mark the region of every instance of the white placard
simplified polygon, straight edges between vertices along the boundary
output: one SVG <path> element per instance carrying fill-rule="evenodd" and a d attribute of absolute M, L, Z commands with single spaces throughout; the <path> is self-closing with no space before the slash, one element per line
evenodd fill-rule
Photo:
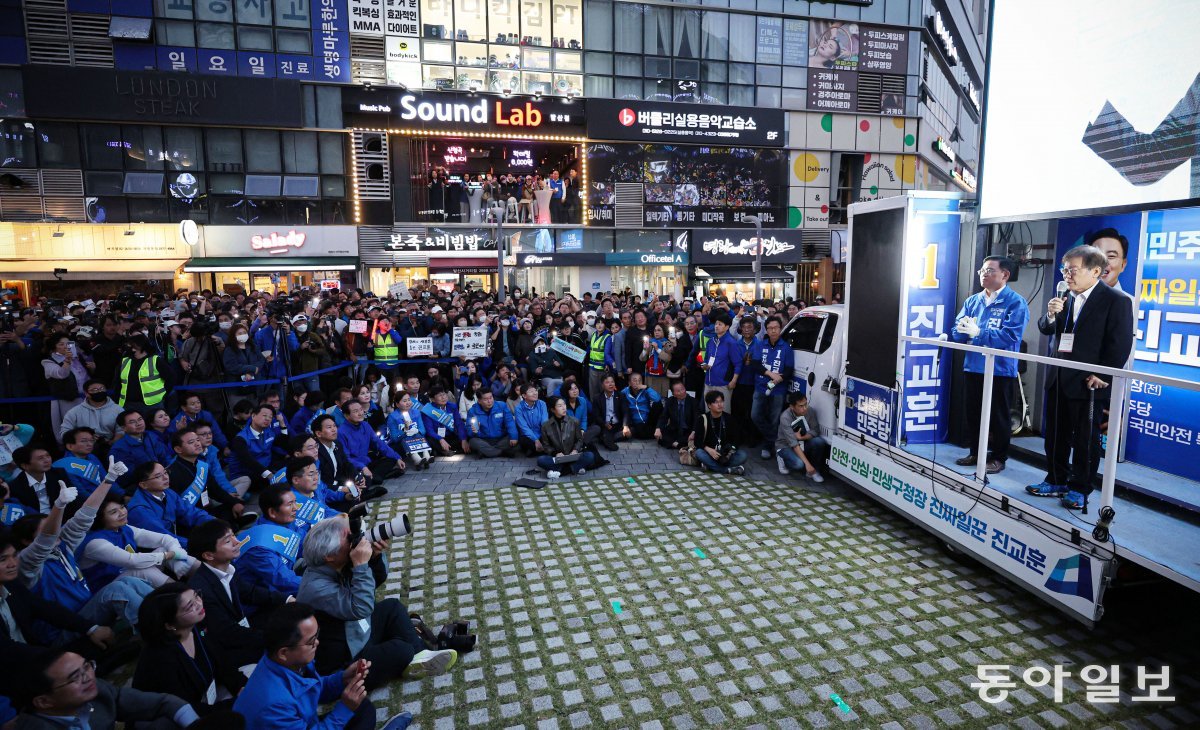
<path fill-rule="evenodd" d="M 407 349 L 407 353 L 409 357 L 431 357 L 434 355 L 432 337 L 406 337 Z"/>
<path fill-rule="evenodd" d="M 348 331 L 353 334 L 366 334 L 368 330 L 368 320 L 350 320 L 348 324 Z"/>
<path fill-rule="evenodd" d="M 551 340 L 550 349 L 559 352 L 572 359 L 578 362 L 583 362 L 587 354 L 585 350 L 568 342 L 569 341 L 557 337 Z"/>
<path fill-rule="evenodd" d="M 470 328 L 454 328 L 452 332 L 452 345 L 451 356 L 468 358 L 485 357 L 487 353 L 488 331 L 488 326 Z"/>
<path fill-rule="evenodd" d="M 411 294 L 407 285 L 403 282 L 398 282 L 389 286 L 388 292 L 390 297 L 400 300 L 406 300 L 411 299 Z"/>

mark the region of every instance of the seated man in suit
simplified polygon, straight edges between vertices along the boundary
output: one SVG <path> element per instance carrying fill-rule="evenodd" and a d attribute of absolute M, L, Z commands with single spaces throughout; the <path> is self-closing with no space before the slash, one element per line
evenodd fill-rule
<path fill-rule="evenodd" d="M 252 485 L 264 486 L 269 483 L 273 472 L 282 460 L 282 449 L 275 444 L 278 429 L 275 425 L 276 411 L 272 406 L 266 403 L 260 403 L 252 412 L 249 423 L 229 442 L 232 458 L 229 463 L 228 476 L 233 479 L 245 476 L 250 478 Z"/>
<path fill-rule="evenodd" d="M 9 482 L 10 495 L 11 499 L 38 513 L 48 514 L 59 492 L 59 482 L 69 483 L 69 476 L 61 468 L 53 467 L 51 454 L 48 450 L 39 446 L 24 446 L 13 451 L 13 462 L 20 468 L 20 472 Z"/>
<path fill-rule="evenodd" d="M 686 447 L 696 419 L 696 399 L 687 395 L 685 383 L 678 381 L 671 386 L 672 395 L 663 401 L 663 407 L 654 436 L 660 445 L 666 448 L 677 449 Z"/>
<path fill-rule="evenodd" d="M 338 440 L 339 428 L 334 416 L 326 414 L 316 418 L 312 425 L 312 432 L 318 443 L 318 466 L 322 483 L 328 485 L 341 485 L 353 480 L 357 471 Z"/>
<path fill-rule="evenodd" d="M 597 398 L 592 404 L 592 412 L 589 420 L 591 424 L 587 437 L 588 442 L 596 443 L 596 436 L 608 451 L 618 451 L 617 442 L 628 438 L 632 434 L 627 422 L 628 400 L 617 391 L 615 377 L 609 374 L 604 376 L 601 382 L 601 390 Z"/>

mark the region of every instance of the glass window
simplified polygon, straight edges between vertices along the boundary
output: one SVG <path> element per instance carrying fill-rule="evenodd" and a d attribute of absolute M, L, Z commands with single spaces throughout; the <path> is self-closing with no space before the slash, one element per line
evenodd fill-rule
<path fill-rule="evenodd" d="M 429 89 L 449 90 L 454 88 L 454 69 L 450 67 L 440 66 L 423 65 L 423 87 Z"/>
<path fill-rule="evenodd" d="M 486 71 L 481 69 L 457 68 L 457 89 L 475 92 L 485 89 L 486 79 Z"/>
<path fill-rule="evenodd" d="M 441 63 L 453 63 L 453 44 L 448 42 L 432 41 L 423 41 L 423 59 L 426 62 Z"/>
<path fill-rule="evenodd" d="M 616 55 L 616 73 L 629 76 L 640 76 L 642 68 L 642 60 L 640 56 L 626 55 Z"/>
<path fill-rule="evenodd" d="M 278 30 L 276 32 L 277 50 L 282 53 L 291 53 L 305 55 L 312 54 L 311 33 L 304 31 Z"/>
<path fill-rule="evenodd" d="M 755 68 L 752 64 L 736 63 L 731 63 L 729 73 L 729 81 L 733 83 L 755 84 Z"/>
<path fill-rule="evenodd" d="M 102 124 L 104 125 L 83 125 L 81 131 L 83 140 L 85 159 L 85 167 L 91 169 L 101 169 L 118 170 L 122 169 L 125 155 L 124 142 L 118 125 Z"/>
<path fill-rule="evenodd" d="M 776 87 L 759 87 L 757 91 L 757 106 L 769 108 L 778 108 L 781 104 L 781 90 Z"/>
<path fill-rule="evenodd" d="M 286 176 L 283 180 L 283 195 L 287 197 L 292 197 L 315 198 L 319 197 L 319 180 L 317 176 Z"/>
<path fill-rule="evenodd" d="M 806 108 L 806 91 L 802 89 L 794 89 L 782 88 L 781 106 L 786 109 L 798 110 Z"/>
<path fill-rule="evenodd" d="M 254 222 L 265 225 L 275 224 L 281 225 L 286 223 L 286 219 L 283 200 L 252 199 L 248 197 L 246 201 L 246 208 L 248 214 Z"/>
<path fill-rule="evenodd" d="M 558 0 L 554 5 L 554 35 L 558 42 L 560 48 L 581 49 L 583 38 L 583 15 L 582 0 Z"/>
<path fill-rule="evenodd" d="M 196 19 L 201 20 L 221 21 L 223 22 L 232 23 L 234 18 L 234 13 L 232 0 L 201 0 L 195 11 Z"/>
<path fill-rule="evenodd" d="M 612 98 L 613 94 L 613 78 L 606 76 L 589 76 L 585 76 L 585 96 L 589 98 Z"/>
<path fill-rule="evenodd" d="M 238 0 L 236 7 L 236 17 L 238 24 L 264 25 L 269 27 L 272 23 L 273 17 L 271 0 Z"/>
<path fill-rule="evenodd" d="M 620 52 L 641 53 L 643 34 L 636 31 L 643 27 L 643 6 L 622 2 L 615 5 L 614 27 L 621 29 L 616 35 L 615 49 Z"/>
<path fill-rule="evenodd" d="M 717 81 L 724 82 L 728 80 L 728 68 L 726 63 L 705 61 L 701 65 L 701 79 L 707 81 Z"/>
<path fill-rule="evenodd" d="M 522 35 L 534 46 L 552 46 L 551 5 L 549 0 L 521 0 Z"/>
<path fill-rule="evenodd" d="M 239 174 L 211 174 L 208 176 L 210 185 L 210 192 L 216 194 L 243 194 L 245 185 L 244 180 L 244 176 Z"/>
<path fill-rule="evenodd" d="M 243 27 L 239 26 L 238 31 L 238 48 L 244 50 L 256 50 L 269 51 L 273 50 L 273 44 L 272 31 L 268 28 Z"/>
<path fill-rule="evenodd" d="M 123 193 L 130 195 L 161 195 L 163 191 L 164 173 L 131 172 L 125 174 Z"/>
<path fill-rule="evenodd" d="M 697 58 L 700 54 L 700 29 L 701 11 L 677 8 L 674 11 L 674 55 L 678 58 Z"/>
<path fill-rule="evenodd" d="M 548 95 L 552 93 L 552 79 L 549 73 L 526 72 L 522 74 L 525 93 L 532 94 L 539 93 Z"/>
<path fill-rule="evenodd" d="M 207 23 L 196 23 L 196 31 L 199 47 L 204 48 L 233 50 L 235 46 L 234 26 L 229 24 Z"/>
<path fill-rule="evenodd" d="M 243 161 L 241 131 L 237 129 L 212 128 L 205 131 L 207 159 L 207 169 L 219 172 L 239 172 L 243 170 Z"/>
<path fill-rule="evenodd" d="M 334 85 L 316 86 L 316 98 L 318 126 L 326 128 L 339 128 L 343 127 L 341 107 L 341 88 Z"/>
<path fill-rule="evenodd" d="M 752 16 L 736 14 L 730 16 L 729 38 L 730 60 L 737 61 L 746 61 L 753 62 L 755 57 L 756 25 L 756 18 Z"/>
<path fill-rule="evenodd" d="M 155 0 L 154 4 L 155 12 L 155 17 L 185 20 L 191 20 L 193 16 L 193 0 Z"/>
<path fill-rule="evenodd" d="M 7 167 L 37 167 L 36 150 L 36 135 L 32 126 L 26 127 L 24 122 L 14 121 L 0 122 L 0 168 Z"/>
<path fill-rule="evenodd" d="M 642 99 L 642 83 L 640 78 L 616 78 L 615 85 L 614 98 L 623 99 Z"/>
<path fill-rule="evenodd" d="M 319 201 L 299 200 L 285 200 L 284 207 L 287 223 L 291 225 L 309 225 L 321 222 L 321 207 Z"/>
<path fill-rule="evenodd" d="M 141 223 L 167 223 L 171 221 L 168 211 L 167 199 L 163 197 L 142 197 L 127 199 L 129 211 L 129 220 Z"/>
<path fill-rule="evenodd" d="M 244 130 L 246 157 L 246 172 L 281 172 L 281 165 L 279 132 L 272 130 Z"/>
<path fill-rule="evenodd" d="M 674 78 L 682 80 L 698 80 L 700 77 L 700 63 L 697 61 L 676 59 L 674 62 Z"/>
<path fill-rule="evenodd" d="M 155 126 L 142 126 L 128 125 L 123 128 L 123 136 L 125 144 L 126 168 L 132 170 L 163 170 L 163 156 L 162 129 Z"/>
<path fill-rule="evenodd" d="M 200 131 L 194 128 L 166 127 L 163 132 L 165 137 L 164 144 L 163 157 L 169 169 L 178 170 L 198 170 L 204 168 L 204 159 Z"/>
<path fill-rule="evenodd" d="M 189 203 L 204 195 L 205 191 L 205 175 L 187 172 L 173 173 L 167 175 L 168 185 L 168 191 L 172 197 Z"/>
<path fill-rule="evenodd" d="M 343 145 L 344 135 L 336 133 L 320 133 L 319 137 L 320 151 L 320 173 L 344 174 L 344 149 Z"/>
<path fill-rule="evenodd" d="M 511 45 L 518 45 L 520 41 L 519 6 L 520 0 L 487 0 L 488 40 L 493 43 L 499 43 Z"/>
<path fill-rule="evenodd" d="M 189 22 L 157 21 L 156 26 L 156 39 L 159 45 L 194 47 L 195 43 L 194 25 Z"/>
<path fill-rule="evenodd" d="M 644 52 L 648 54 L 667 55 L 671 53 L 672 46 L 671 39 L 671 17 L 669 8 L 646 5 L 644 9 Z"/>
<path fill-rule="evenodd" d="M 578 95 L 582 93 L 583 89 L 583 78 L 581 75 L 556 73 L 554 76 L 554 93 L 560 95 L 567 95 L 573 92 Z"/>
<path fill-rule="evenodd" d="M 757 84 L 761 85 L 776 86 L 780 86 L 782 77 L 780 66 L 766 66 L 760 65 L 756 67 L 757 79 Z"/>
<path fill-rule="evenodd" d="M 453 39 L 453 5 L 452 0 L 420 0 L 420 16 L 423 22 L 422 33 L 423 38 L 444 39 Z"/>
<path fill-rule="evenodd" d="M 487 43 L 488 39 L 487 34 L 487 0 L 454 0 L 455 40 L 470 40 Z"/>
<path fill-rule="evenodd" d="M 754 106 L 755 100 L 755 87 L 751 86 L 735 86 L 731 85 L 729 88 L 729 97 L 728 104 L 732 105 L 749 106 Z"/>
<path fill-rule="evenodd" d="M 672 101 L 671 85 L 669 81 L 662 79 L 647 79 L 643 79 L 643 87 L 642 98 L 645 100 L 661 101 L 666 102 Z"/>
<path fill-rule="evenodd" d="M 613 55 L 609 53 L 594 53 L 590 52 L 585 54 L 585 69 L 588 73 L 603 74 L 613 74 Z"/>
<path fill-rule="evenodd" d="M 84 177 L 86 194 L 93 196 L 118 195 L 123 194 L 123 175 L 119 172 L 85 172 Z"/>
<path fill-rule="evenodd" d="M 722 83 L 713 83 L 705 82 L 701 84 L 700 92 L 707 103 L 723 104 L 727 103 L 728 94 L 727 89 L 727 85 Z"/>
<path fill-rule="evenodd" d="M 559 71 L 574 72 L 579 72 L 583 70 L 582 65 L 582 54 L 574 51 L 564 51 L 560 50 L 554 52 L 554 57 L 555 69 Z"/>
<path fill-rule="evenodd" d="M 470 66 L 487 67 L 489 53 L 487 44 L 479 43 L 455 42 L 455 56 L 457 65 L 464 66 Z M 511 54 L 512 49 L 508 48 Z M 497 56 L 497 61 L 500 57 L 501 56 Z"/>
<path fill-rule="evenodd" d="M 617 230 L 615 234 L 615 252 L 651 252 L 670 251 L 672 246 L 672 236 L 670 231 L 634 230 Z"/>
<path fill-rule="evenodd" d="M 671 78 L 671 62 L 669 58 L 645 57 L 644 70 L 645 76 L 656 79 L 667 78 Z"/>
<path fill-rule="evenodd" d="M 728 33 L 729 17 L 728 13 L 705 11 L 702 16 L 701 26 L 701 36 L 702 56 L 707 59 L 724 60 L 728 59 Z"/>
<path fill-rule="evenodd" d="M 321 191 L 322 197 L 329 198 L 346 198 L 346 193 L 345 180 L 342 176 L 324 175 L 321 178 Z"/>
<path fill-rule="evenodd" d="M 247 175 L 245 181 L 245 193 L 248 196 L 263 197 L 276 197 L 280 196 L 282 177 L 277 175 Z"/>
<path fill-rule="evenodd" d="M 784 86 L 798 88 L 802 88 L 806 86 L 806 73 L 807 69 L 804 67 L 784 66 L 782 70 L 782 82 Z"/>
<path fill-rule="evenodd" d="M 782 62 L 783 33 L 783 19 L 776 17 L 757 17 L 757 33 L 758 61 L 763 63 L 778 64 Z"/>
<path fill-rule="evenodd" d="M 312 8 L 311 0 L 276 0 L 275 7 L 275 25 L 284 27 L 301 28 L 310 28 Z"/>
<path fill-rule="evenodd" d="M 523 52 L 523 58 L 522 67 L 528 69 L 547 70 L 551 69 L 551 51 L 534 48 L 525 48 Z"/>
<path fill-rule="evenodd" d="M 613 50 L 613 12 L 612 3 L 608 0 L 587 0 L 587 24 L 585 30 L 585 46 L 588 50 L 607 51 Z"/>
<path fill-rule="evenodd" d="M 289 173 L 318 173 L 318 153 L 317 134 L 313 132 L 281 132 L 283 171 Z"/>

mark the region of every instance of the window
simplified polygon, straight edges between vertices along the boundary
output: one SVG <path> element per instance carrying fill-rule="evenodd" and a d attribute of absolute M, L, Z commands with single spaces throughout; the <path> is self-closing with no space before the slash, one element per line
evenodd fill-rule
<path fill-rule="evenodd" d="M 707 59 L 724 60 L 728 59 L 729 27 L 729 15 L 726 13 L 705 11 L 702 16 L 701 38 L 702 56 Z"/>
<path fill-rule="evenodd" d="M 308 55 L 312 53 L 311 36 L 309 32 L 301 31 L 277 30 L 276 34 L 277 50 L 282 53 L 290 53 Z"/>
<path fill-rule="evenodd" d="M 283 171 L 290 173 L 317 173 L 319 169 L 317 136 L 316 132 L 284 132 L 281 137 L 283 149 Z"/>
<path fill-rule="evenodd" d="M 280 195 L 282 178 L 277 175 L 247 175 L 245 181 L 245 194 L 249 197 L 277 197 Z"/>
<path fill-rule="evenodd" d="M 644 65 L 645 67 L 645 76 L 657 79 L 671 78 L 671 61 L 667 58 L 646 57 Z"/>
<path fill-rule="evenodd" d="M 312 0 L 276 0 L 275 9 L 275 26 L 302 28 L 307 29 L 311 27 L 311 16 Z"/>
<path fill-rule="evenodd" d="M 135 170 L 163 170 L 163 162 L 162 128 L 154 126 L 147 126 L 125 125 L 123 129 L 126 159 L 125 163 L 126 169 Z"/>
<path fill-rule="evenodd" d="M 700 28 L 701 12 L 697 10 L 690 10 L 677 7 L 674 11 L 674 56 L 678 58 L 697 58 L 700 54 Z"/>
<path fill-rule="evenodd" d="M 193 0 L 155 0 L 154 5 L 155 13 L 155 17 L 164 18 L 169 18 L 183 20 L 191 20 L 193 16 L 193 11 L 194 5 Z"/>
<path fill-rule="evenodd" d="M 194 26 L 191 22 L 159 21 L 156 24 L 156 41 L 160 45 L 195 47 L 195 37 Z"/>
<path fill-rule="evenodd" d="M 735 14 L 730 16 L 729 37 L 730 59 L 734 61 L 742 61 L 753 62 L 755 58 L 756 32 L 755 16 Z"/>
<path fill-rule="evenodd" d="M 236 16 L 238 24 L 260 25 L 271 26 L 273 17 L 271 0 L 239 0 L 236 6 Z"/>
<path fill-rule="evenodd" d="M 860 192 L 864 160 L 861 154 L 834 153 L 832 166 L 838 170 L 836 179 L 831 177 L 831 186 L 829 220 L 829 224 L 843 224 L 848 222 L 847 207 L 858 199 Z"/>
<path fill-rule="evenodd" d="M 273 50 L 273 43 L 272 32 L 269 28 L 238 27 L 238 48 L 244 50 L 254 50 L 269 51 Z"/>
<path fill-rule="evenodd" d="M 235 48 L 234 26 L 229 24 L 207 23 L 196 23 L 196 30 L 198 45 L 202 48 L 230 50 Z"/>
<path fill-rule="evenodd" d="M 831 346 L 837 327 L 838 314 L 830 313 L 826 316 L 802 316 L 795 319 L 789 326 L 783 337 L 792 349 L 820 354 L 824 352 Z"/>
<path fill-rule="evenodd" d="M 346 198 L 345 178 L 339 176 L 325 175 L 321 177 L 321 193 L 324 198 Z"/>
<path fill-rule="evenodd" d="M 246 172 L 258 172 L 277 173 L 281 171 L 281 162 L 279 132 L 272 130 L 245 130 Z"/>
<path fill-rule="evenodd" d="M 643 25 L 644 41 L 643 51 L 648 54 L 665 55 L 672 53 L 671 12 L 669 8 L 646 5 L 644 9 L 644 21 Z"/>
<path fill-rule="evenodd" d="M 209 178 L 210 192 L 216 194 L 243 194 L 245 186 L 244 181 L 244 176 L 239 174 L 211 174 Z"/>
<path fill-rule="evenodd" d="M 196 9 L 196 19 L 232 23 L 234 18 L 233 0 L 203 0 Z"/>
<path fill-rule="evenodd" d="M 163 191 L 164 173 L 156 173 L 130 172 L 125 175 L 123 193 L 130 195 L 161 195 Z"/>
<path fill-rule="evenodd" d="M 339 174 L 344 174 L 344 149 L 343 145 L 344 135 L 336 133 L 321 133 L 319 137 L 320 149 L 320 173 Z"/>
<path fill-rule="evenodd" d="M 315 198 L 319 197 L 319 178 L 315 176 L 288 176 L 283 179 L 283 196 L 290 197 Z"/>
<path fill-rule="evenodd" d="M 84 176 L 86 193 L 91 196 L 121 195 L 123 191 L 123 175 L 119 172 L 85 172 Z"/>
<path fill-rule="evenodd" d="M 241 131 L 237 129 L 208 129 L 205 133 L 207 144 L 208 170 L 220 172 L 239 172 L 243 170 L 243 161 Z"/>
<path fill-rule="evenodd" d="M 174 170 L 193 170 L 204 169 L 204 158 L 200 130 L 193 128 L 165 127 L 164 134 L 163 158 L 168 168 Z"/>
<path fill-rule="evenodd" d="M 635 30 L 642 27 L 643 23 L 642 12 L 642 6 L 622 2 L 615 5 L 614 12 L 614 26 L 623 30 L 616 35 L 615 49 L 620 52 L 641 53 L 643 36 Z"/>
<path fill-rule="evenodd" d="M 585 46 L 588 50 L 601 51 L 613 51 L 613 12 L 612 3 L 607 0 L 588 0 L 586 9 L 587 19 L 585 30 Z"/>
<path fill-rule="evenodd" d="M 86 168 L 96 170 L 100 169 L 117 170 L 123 169 L 125 153 L 124 145 L 119 125 L 106 125 L 84 125 L 81 132 L 83 140 Z"/>
<path fill-rule="evenodd" d="M 16 121 L 5 121 L 0 123 L 0 168 L 7 167 L 36 167 L 36 134 L 32 126 L 26 127 L 24 122 Z"/>

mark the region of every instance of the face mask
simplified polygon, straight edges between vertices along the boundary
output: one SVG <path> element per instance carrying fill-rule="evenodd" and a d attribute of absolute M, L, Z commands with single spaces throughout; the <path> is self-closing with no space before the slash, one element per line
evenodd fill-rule
<path fill-rule="evenodd" d="M 308 328 L 308 324 L 299 324 L 295 326 L 298 333 L 305 333 Z"/>
<path fill-rule="evenodd" d="M 218 323 L 221 330 L 229 330 L 232 326 L 232 321 L 222 321 Z"/>
<path fill-rule="evenodd" d="M 543 353 L 547 351 L 548 347 L 544 345 L 538 345 L 535 349 L 535 351 L 539 353 Z"/>
<path fill-rule="evenodd" d="M 239 343 L 246 343 L 249 339 L 249 335 L 246 333 L 240 333 L 236 335 L 236 341 Z"/>
<path fill-rule="evenodd" d="M 477 319 L 479 323 L 486 323 L 488 319 L 486 315 L 479 315 Z"/>
<path fill-rule="evenodd" d="M 107 399 L 107 394 L 103 393 L 98 394 L 89 394 L 88 399 L 96 403 L 104 403 Z"/>

